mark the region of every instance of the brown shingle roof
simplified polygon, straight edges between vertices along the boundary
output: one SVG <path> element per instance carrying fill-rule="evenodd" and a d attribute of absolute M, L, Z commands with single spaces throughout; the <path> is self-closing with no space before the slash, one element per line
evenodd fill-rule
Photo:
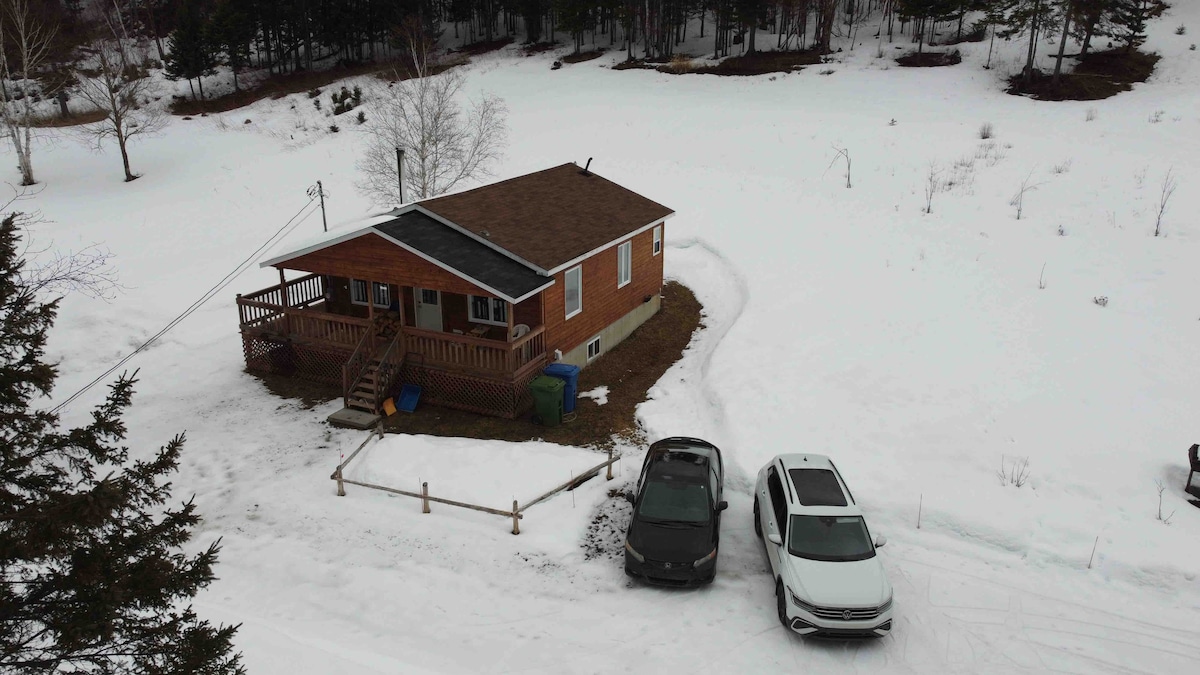
<path fill-rule="evenodd" d="M 545 270 L 550 270 L 673 213 L 670 209 L 592 173 L 585 175 L 577 164 L 571 163 L 463 192 L 422 201 L 420 206 Z"/>

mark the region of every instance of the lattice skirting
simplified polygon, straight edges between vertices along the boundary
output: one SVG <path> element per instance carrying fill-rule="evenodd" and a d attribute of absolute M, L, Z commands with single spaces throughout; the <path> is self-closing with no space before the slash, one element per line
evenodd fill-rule
<path fill-rule="evenodd" d="M 342 386 L 342 368 L 349 356 L 347 352 L 334 349 L 324 349 L 307 344 L 283 341 L 242 333 L 243 348 L 248 370 L 294 376 L 311 381 Z"/>
<path fill-rule="evenodd" d="M 530 381 L 540 373 L 540 368 L 516 381 L 486 378 L 406 363 L 401 374 L 400 382 L 417 384 L 422 387 L 422 402 L 482 414 L 513 419 L 532 408 L 533 402 L 528 386 Z"/>

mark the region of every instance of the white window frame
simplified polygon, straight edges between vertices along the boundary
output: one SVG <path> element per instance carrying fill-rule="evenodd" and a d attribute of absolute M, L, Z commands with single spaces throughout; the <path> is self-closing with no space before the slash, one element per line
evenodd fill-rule
<path fill-rule="evenodd" d="M 378 282 L 371 282 L 370 291 L 371 289 L 372 302 L 374 302 L 376 307 L 387 308 L 391 306 L 391 290 L 389 284 Z M 382 295 L 384 301 L 382 304 L 376 300 Z"/>
<path fill-rule="evenodd" d="M 582 312 L 583 306 L 583 288 L 582 265 L 578 265 L 564 272 L 564 303 L 565 319 L 569 319 Z M 577 303 L 579 305 L 572 310 L 568 298 L 568 294 L 571 284 L 571 278 L 572 274 L 576 274 L 578 281 L 578 298 Z"/>
<path fill-rule="evenodd" d="M 390 307 L 391 294 L 389 285 L 381 282 L 371 282 L 359 279 L 350 278 L 350 293 L 351 303 L 355 305 L 364 306 L 371 304 L 379 308 L 386 308 Z M 356 283 L 363 283 L 368 295 L 368 300 L 359 300 L 355 298 Z M 383 304 L 374 301 L 377 291 L 383 287 L 387 302 Z"/>
<path fill-rule="evenodd" d="M 590 362 L 599 357 L 603 353 L 602 350 L 601 336 L 597 335 L 586 343 L 586 362 Z M 595 354 L 592 349 L 593 343 L 595 346 Z"/>
<path fill-rule="evenodd" d="M 507 315 L 508 309 L 507 304 L 504 300 L 487 296 L 482 296 L 468 295 L 468 317 L 470 322 L 475 323 L 507 327 Z M 489 316 L 485 317 L 477 316 L 475 312 L 475 299 L 488 299 Z M 505 316 L 504 320 L 496 320 L 492 318 L 497 312 L 497 307 L 500 307 Z"/>
<path fill-rule="evenodd" d="M 662 250 L 662 244 L 663 226 L 660 224 L 653 229 L 653 244 L 652 246 L 653 256 L 656 256 L 660 254 Z"/>
<path fill-rule="evenodd" d="M 632 239 L 617 246 L 617 288 L 621 288 L 629 284 L 632 279 Z"/>

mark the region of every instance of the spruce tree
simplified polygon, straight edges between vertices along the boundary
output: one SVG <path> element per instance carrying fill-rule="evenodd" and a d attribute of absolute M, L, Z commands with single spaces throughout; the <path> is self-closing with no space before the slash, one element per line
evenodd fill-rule
<path fill-rule="evenodd" d="M 200 98 L 204 98 L 202 77 L 213 73 L 216 65 L 216 50 L 213 43 L 213 33 L 208 21 L 201 15 L 194 1 L 185 3 L 181 8 L 178 26 L 171 34 L 168 40 L 168 52 L 165 57 L 164 72 L 169 79 L 186 79 L 192 89 L 193 100 L 197 99 L 195 89 L 192 85 L 193 78 L 199 82 Z"/>
<path fill-rule="evenodd" d="M 86 426 L 62 431 L 56 413 L 32 404 L 52 391 L 57 367 L 44 361 L 45 339 L 59 309 L 57 301 L 41 302 L 23 281 L 16 218 L 9 214 L 0 224 L 0 673 L 129 673 L 165 675 L 242 673 L 242 668 L 230 642 L 237 627 L 215 627 L 195 615 L 188 601 L 212 581 L 218 544 L 190 557 L 181 550 L 200 519 L 191 500 L 177 508 L 165 506 L 171 494 L 166 477 L 176 470 L 184 439 L 179 435 L 147 460 L 131 460 L 122 442 L 127 431 L 121 417 L 130 403 L 135 379 L 121 376 Z"/>

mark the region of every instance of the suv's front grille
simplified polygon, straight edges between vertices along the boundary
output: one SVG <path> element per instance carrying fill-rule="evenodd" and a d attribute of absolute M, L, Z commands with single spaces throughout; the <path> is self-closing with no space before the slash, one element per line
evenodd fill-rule
<path fill-rule="evenodd" d="M 795 597 L 798 606 L 819 618 L 830 620 L 849 621 L 857 621 L 874 619 L 891 607 L 892 601 L 890 600 L 878 607 L 872 608 L 837 608 L 816 606 Z"/>

